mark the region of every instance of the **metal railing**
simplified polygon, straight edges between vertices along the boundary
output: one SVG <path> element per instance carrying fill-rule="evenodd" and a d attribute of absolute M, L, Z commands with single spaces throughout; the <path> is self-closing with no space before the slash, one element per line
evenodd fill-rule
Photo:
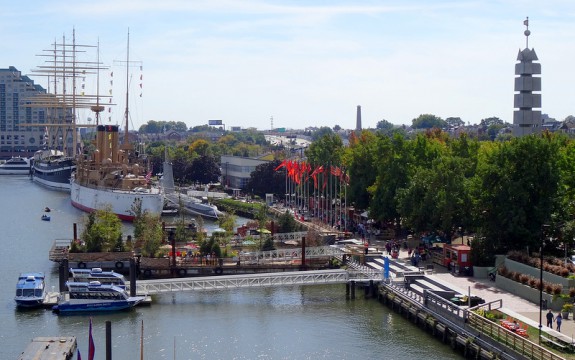
<path fill-rule="evenodd" d="M 473 312 L 468 312 L 468 325 L 482 333 L 496 340 L 497 342 L 502 344 L 530 359 L 539 360 L 565 360 L 565 358 L 560 356 L 549 350 L 499 325 Z"/>
<path fill-rule="evenodd" d="M 347 283 L 350 279 L 350 274 L 344 270 L 321 270 L 317 271 L 306 271 L 274 273 L 242 275 L 218 276 L 172 279 L 145 280 L 136 282 L 137 294 L 148 295 L 164 293 L 186 291 L 217 290 L 241 288 L 262 287 L 294 285 L 342 284 Z"/>

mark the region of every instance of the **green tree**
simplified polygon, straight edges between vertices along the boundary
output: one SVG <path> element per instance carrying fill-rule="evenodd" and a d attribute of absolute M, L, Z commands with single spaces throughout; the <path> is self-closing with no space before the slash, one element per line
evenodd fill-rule
<path fill-rule="evenodd" d="M 274 244 L 273 239 L 271 236 L 265 236 L 265 239 L 262 245 L 260 250 L 263 251 L 271 251 L 276 249 Z M 265 235 L 261 235 L 259 236 L 263 236 Z"/>
<path fill-rule="evenodd" d="M 201 156 L 193 160 L 190 167 L 186 174 L 186 179 L 198 182 L 202 184 L 206 184 L 210 183 L 217 182 L 221 174 L 220 168 L 214 157 L 208 156 Z"/>
<path fill-rule="evenodd" d="M 97 210 L 87 215 L 84 219 L 84 230 L 81 237 L 85 244 L 87 252 L 106 252 L 113 251 L 116 247 L 118 238 L 121 238 L 121 220 L 115 215 L 110 206 L 108 206 L 101 210 Z"/>
<path fill-rule="evenodd" d="M 217 221 L 219 226 L 223 229 L 228 233 L 232 234 L 236 225 L 237 217 L 233 212 L 228 211 L 223 214 L 223 215 L 219 217 Z"/>
<path fill-rule="evenodd" d="M 326 136 L 333 136 L 334 134 L 333 130 L 331 128 L 327 127 L 320 127 L 320 128 L 312 133 L 311 138 L 312 136 L 312 141 L 315 141 L 320 139 Z"/>
<path fill-rule="evenodd" d="M 459 117 L 449 117 L 445 119 L 446 124 L 450 127 L 454 127 L 455 128 L 460 127 L 465 125 L 465 122 Z"/>
<path fill-rule="evenodd" d="M 398 191 L 407 186 L 410 178 L 409 170 L 411 162 L 411 153 L 408 148 L 408 144 L 403 136 L 399 134 L 394 134 L 393 138 L 383 137 L 379 137 L 376 148 L 377 153 L 376 172 L 376 179 L 374 184 L 368 188 L 372 196 L 372 200 L 370 204 L 370 216 L 379 221 L 394 224 L 401 224 L 401 219 L 398 210 Z"/>
<path fill-rule="evenodd" d="M 431 114 L 423 114 L 418 117 L 412 120 L 412 127 L 416 129 L 425 129 L 438 128 L 442 129 L 446 127 L 447 124 L 445 120 L 441 119 L 441 118 Z"/>
<path fill-rule="evenodd" d="M 297 231 L 298 225 L 293 216 L 293 215 L 286 211 L 286 212 L 278 216 L 278 224 L 277 231 L 280 233 L 288 233 Z"/>
<path fill-rule="evenodd" d="M 356 208 L 361 209 L 366 209 L 369 207 L 371 198 L 367 189 L 375 183 L 376 175 L 377 139 L 374 134 L 364 129 L 358 137 L 352 133 L 349 146 L 344 150 L 342 158 L 345 169 L 350 178 L 348 197 L 351 202 L 354 203 Z"/>
<path fill-rule="evenodd" d="M 320 165 L 327 166 L 325 165 L 339 166 L 341 163 L 341 155 L 343 151 L 343 143 L 340 137 L 332 132 L 331 134 L 327 134 L 311 143 L 309 147 L 305 150 L 305 154 L 308 159 L 308 162 L 315 165 Z"/>
<path fill-rule="evenodd" d="M 388 131 L 393 129 L 394 127 L 394 125 L 390 122 L 384 119 L 383 119 L 379 121 L 378 122 L 376 125 L 376 129 L 384 131 Z"/>
<path fill-rule="evenodd" d="M 162 243 L 163 237 L 164 236 L 160 215 L 151 214 L 147 211 L 142 211 L 142 200 L 139 198 L 132 203 L 131 211 L 134 216 L 133 224 L 134 226 L 134 236 L 136 240 L 136 247 L 140 247 L 143 256 L 150 257 L 154 257 L 158 252 Z"/>
<path fill-rule="evenodd" d="M 246 189 L 250 189 L 254 195 L 259 195 L 262 199 L 268 192 L 282 199 L 285 197 L 285 184 L 286 172 L 285 167 L 281 168 L 276 171 L 274 170 L 282 163 L 278 160 L 272 161 L 258 165 L 251 174 L 246 186 Z"/>
<path fill-rule="evenodd" d="M 145 211 L 142 215 L 140 221 L 145 225 L 142 232 L 141 236 L 138 240 L 143 241 L 142 252 L 143 256 L 151 257 L 155 257 L 158 253 L 162 244 L 163 236 L 164 236 L 162 226 L 161 219 L 159 215 L 150 214 L 149 212 Z"/>
<path fill-rule="evenodd" d="M 194 141 L 193 141 L 191 145 L 189 146 L 189 150 L 196 153 L 201 156 L 203 156 L 207 155 L 210 146 L 209 142 L 204 139 L 198 139 Z"/>
<path fill-rule="evenodd" d="M 488 146 L 482 147 L 477 173 L 473 183 L 473 191 L 476 204 L 475 209 L 486 247 L 501 254 L 512 249 L 521 249 L 528 245 L 531 250 L 539 247 L 542 225 L 551 223 L 551 216 L 559 210 L 560 200 L 557 196 L 560 182 L 559 159 L 559 143 L 554 137 L 526 136 L 503 143 L 492 143 Z"/>

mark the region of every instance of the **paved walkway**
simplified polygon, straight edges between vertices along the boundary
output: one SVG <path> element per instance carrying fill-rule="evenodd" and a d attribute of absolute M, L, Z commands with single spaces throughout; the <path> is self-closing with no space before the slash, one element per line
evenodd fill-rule
<path fill-rule="evenodd" d="M 459 276 L 455 276 L 447 271 L 447 269 L 434 263 L 435 272 L 432 276 L 440 282 L 463 294 L 468 294 L 469 289 L 472 296 L 478 296 L 482 298 L 487 302 L 502 299 L 502 307 L 501 311 L 506 313 L 511 316 L 518 314 L 521 316 L 531 320 L 528 325 L 538 327 L 539 323 L 539 305 L 509 293 L 496 287 L 495 282 L 485 279 L 479 279 L 471 277 Z M 570 339 L 572 343 L 575 336 L 575 321 L 571 313 L 569 319 L 562 321 L 561 333 L 566 336 L 561 338 L 566 341 Z M 543 311 L 542 315 L 543 331 L 549 333 L 554 336 L 560 335 L 555 332 L 556 323 L 553 324 L 554 328 L 553 330 L 546 326 L 546 320 L 545 316 L 548 311 Z M 399 261 L 404 260 L 409 266 L 409 258 L 406 251 L 400 250 Z M 420 266 L 433 263 L 428 259 L 426 262 L 420 263 Z M 555 317 L 558 314 L 554 312 Z"/>

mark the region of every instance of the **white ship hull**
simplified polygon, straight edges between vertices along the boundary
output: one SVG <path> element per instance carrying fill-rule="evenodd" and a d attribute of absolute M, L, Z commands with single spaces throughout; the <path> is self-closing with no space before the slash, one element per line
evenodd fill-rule
<path fill-rule="evenodd" d="M 72 179 L 71 186 L 71 201 L 73 206 L 81 210 L 88 212 L 103 209 L 107 206 L 111 206 L 112 211 L 122 220 L 133 221 L 134 215 L 132 211 L 132 207 L 136 199 L 141 199 L 141 208 L 142 212 L 147 211 L 153 214 L 160 215 L 163 209 L 164 199 L 162 194 L 159 189 L 141 189 L 141 191 L 130 191 L 110 189 L 97 189 L 79 185 Z"/>

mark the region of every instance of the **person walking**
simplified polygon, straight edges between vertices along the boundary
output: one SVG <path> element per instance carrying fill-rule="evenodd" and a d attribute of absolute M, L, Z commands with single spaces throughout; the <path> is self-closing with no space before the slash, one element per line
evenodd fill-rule
<path fill-rule="evenodd" d="M 554 326 L 552 326 L 554 318 L 554 316 L 551 310 L 549 309 L 548 313 L 546 315 L 547 323 L 547 327 L 548 327 L 552 328 Z"/>
<path fill-rule="evenodd" d="M 560 331 L 562 320 L 561 312 L 560 314 L 559 312 L 555 319 L 556 323 L 556 329 L 559 333 Z"/>

